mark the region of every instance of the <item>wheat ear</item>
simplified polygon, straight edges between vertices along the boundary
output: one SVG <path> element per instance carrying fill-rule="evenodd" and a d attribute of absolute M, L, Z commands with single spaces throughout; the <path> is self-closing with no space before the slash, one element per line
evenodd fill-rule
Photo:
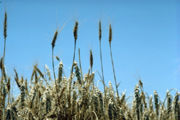
<path fill-rule="evenodd" d="M 3 63 L 5 58 L 6 45 L 7 31 L 7 12 L 5 12 L 4 21 L 4 45 L 3 58 Z"/>

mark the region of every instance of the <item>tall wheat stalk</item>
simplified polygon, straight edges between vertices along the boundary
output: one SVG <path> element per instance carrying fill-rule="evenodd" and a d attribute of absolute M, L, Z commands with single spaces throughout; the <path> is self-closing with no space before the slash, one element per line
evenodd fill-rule
<path fill-rule="evenodd" d="M 113 58 L 111 45 L 112 39 L 112 28 L 110 23 L 109 28 L 109 41 L 110 53 L 112 66 L 114 78 L 115 84 L 117 95 L 117 97 L 119 97 L 118 86 L 116 78 L 115 70 Z"/>
<path fill-rule="evenodd" d="M 75 58 L 76 46 L 78 34 L 77 35 L 78 31 L 78 21 L 76 21 L 75 24 L 73 31 L 74 39 L 74 49 L 73 58 L 71 70 L 69 81 L 69 91 L 68 100 L 69 108 L 71 108 L 71 88 L 73 76 L 73 70 Z"/>
<path fill-rule="evenodd" d="M 7 14 L 5 10 L 4 21 L 4 35 L 3 33 L 4 37 L 4 47 L 3 56 L 0 60 L 1 77 L 0 88 L 0 119 L 5 119 L 5 105 L 7 92 L 6 87 L 7 81 L 8 83 L 6 73 L 4 61 L 5 63 L 5 60 L 6 46 L 7 30 Z M 1 91 L 2 89 L 2 93 Z"/>
<path fill-rule="evenodd" d="M 51 44 L 52 46 L 52 64 L 53 70 L 54 80 L 56 81 L 55 69 L 54 64 L 54 49 L 57 38 L 58 34 L 58 33 L 57 29 L 54 34 L 54 36 Z"/>
<path fill-rule="evenodd" d="M 101 21 L 99 21 L 99 45 L 100 55 L 101 69 L 102 76 L 100 77 L 102 77 L 102 81 L 104 89 L 105 96 L 106 98 L 106 93 L 105 88 L 106 84 L 105 86 L 104 74 L 103 67 L 102 54 L 101 42 L 102 34 Z"/>
<path fill-rule="evenodd" d="M 73 73 L 73 66 L 75 59 L 76 46 L 78 34 L 77 35 L 78 31 L 78 21 L 76 21 L 75 24 L 73 32 L 74 38 L 74 46 L 73 59 L 72 63 L 71 74 Z"/>

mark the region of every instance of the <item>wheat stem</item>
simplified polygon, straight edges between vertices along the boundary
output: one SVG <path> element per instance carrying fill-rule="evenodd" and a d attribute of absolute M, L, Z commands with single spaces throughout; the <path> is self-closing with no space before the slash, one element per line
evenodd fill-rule
<path fill-rule="evenodd" d="M 115 84 L 117 95 L 119 98 L 118 86 L 116 78 L 115 70 L 113 58 L 112 51 L 111 44 L 109 44 L 110 48 L 110 53 L 112 66 L 114 78 Z"/>
<path fill-rule="evenodd" d="M 76 47 L 77 39 L 78 26 L 78 22 L 76 20 L 73 32 L 74 36 L 74 49 L 73 58 L 71 70 L 71 75 L 73 72 L 73 66 L 75 58 Z"/>
<path fill-rule="evenodd" d="M 78 50 L 79 58 L 79 63 L 81 75 L 81 80 L 83 80 L 83 76 L 81 63 L 80 51 L 80 47 Z"/>
<path fill-rule="evenodd" d="M 103 67 L 102 54 L 101 41 L 102 34 L 101 25 L 101 21 L 99 21 L 99 46 L 100 50 L 99 48 L 100 52 L 100 59 L 101 65 L 102 79 L 104 90 L 105 96 L 106 98 L 106 93 L 105 88 L 106 84 L 105 86 L 104 74 Z"/>
<path fill-rule="evenodd" d="M 58 31 L 56 29 L 56 33 L 55 31 L 54 36 L 51 44 L 52 46 L 52 63 L 53 71 L 54 79 L 56 82 L 56 78 L 54 64 L 54 49 L 57 38 L 58 34 Z"/>

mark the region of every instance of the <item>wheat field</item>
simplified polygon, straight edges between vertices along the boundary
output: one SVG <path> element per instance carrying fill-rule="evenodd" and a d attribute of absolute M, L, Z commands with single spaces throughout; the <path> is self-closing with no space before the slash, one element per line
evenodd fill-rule
<path fill-rule="evenodd" d="M 92 68 L 93 68 L 93 55 L 92 50 L 90 50 L 89 57 L 89 72 L 84 75 L 81 66 L 80 48 L 78 51 L 79 63 L 75 61 L 76 54 L 75 53 L 76 49 L 76 45 L 78 38 L 78 21 L 76 21 L 74 27 L 73 31 L 74 39 L 74 53 L 72 57 L 72 65 L 69 77 L 65 77 L 63 74 L 63 64 L 61 60 L 57 57 L 56 58 L 59 62 L 58 71 L 55 71 L 54 64 L 54 50 L 57 38 L 60 31 L 56 30 L 52 39 L 51 48 L 52 46 L 52 64 L 53 72 L 45 65 L 46 71 L 47 72 L 43 72 L 39 69 L 38 65 L 34 65 L 33 71 L 31 76 L 28 80 L 23 77 L 19 77 L 18 72 L 14 68 L 14 76 L 9 76 L 6 70 L 5 60 L 7 31 L 7 14 L 5 11 L 4 20 L 4 29 L 3 33 L 4 37 L 4 48 L 3 55 L 0 61 L 0 68 L 1 72 L 0 77 L 0 120 L 180 120 L 180 93 L 176 89 L 176 94 L 172 94 L 170 90 L 165 93 L 166 95 L 165 99 L 162 102 L 160 98 L 157 91 L 154 91 L 154 95 L 150 96 L 146 95 L 143 86 L 143 82 L 139 79 L 139 83 L 135 86 L 133 96 L 133 100 L 129 102 L 126 94 L 118 91 L 119 84 L 117 83 L 115 71 L 115 66 L 113 60 L 113 52 L 111 48 L 112 36 L 112 29 L 110 24 L 109 27 L 109 47 L 110 53 L 115 86 L 115 89 L 110 81 L 108 85 L 105 84 L 103 69 L 103 63 L 101 45 L 101 36 L 102 38 L 101 29 L 101 21 L 99 21 L 99 50 L 101 66 L 101 79 L 103 87 L 103 92 L 94 83 L 94 79 L 95 73 Z M 11 92 L 12 86 L 12 81 L 15 81 L 20 91 L 20 93 L 17 98 L 13 97 Z M 56 72 L 58 73 L 56 76 Z"/>

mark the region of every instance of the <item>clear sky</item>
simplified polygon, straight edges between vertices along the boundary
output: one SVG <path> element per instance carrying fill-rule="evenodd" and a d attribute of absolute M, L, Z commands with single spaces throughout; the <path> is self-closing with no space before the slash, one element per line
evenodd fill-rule
<path fill-rule="evenodd" d="M 13 68 L 16 68 L 18 72 L 28 78 L 31 74 L 34 64 L 38 63 L 42 70 L 44 70 L 43 66 L 47 64 L 51 70 L 51 42 L 55 31 L 58 27 L 61 28 L 65 23 L 65 26 L 59 35 L 56 44 L 55 51 L 55 55 L 59 56 L 62 60 L 64 64 L 64 74 L 68 77 L 72 61 L 74 39 L 72 33 L 75 21 L 78 20 L 79 24 L 77 47 L 81 49 L 81 57 L 83 72 L 86 73 L 89 67 L 89 50 L 92 49 L 94 57 L 94 70 L 96 73 L 96 82 L 100 79 L 97 73 L 101 72 L 100 65 L 99 51 L 98 30 L 98 21 L 102 20 L 102 46 L 104 70 L 106 85 L 109 81 L 113 81 L 113 75 L 112 71 L 108 40 L 108 28 L 109 24 L 112 24 L 113 35 L 112 44 L 112 49 L 117 79 L 120 84 L 119 88 L 120 92 L 126 91 L 130 96 L 133 92 L 134 88 L 137 83 L 139 78 L 141 78 L 144 84 L 145 90 L 148 94 L 152 94 L 155 89 L 163 97 L 165 94 L 167 89 L 175 88 L 180 90 L 180 30 L 180 2 L 173 0 L 120 0 L 76 0 L 76 2 L 72 0 L 7 0 L 3 0 L 0 6 L 0 57 L 3 53 L 3 29 L 4 10 L 6 9 L 8 16 L 8 29 L 6 61 L 7 70 L 12 77 L 14 77 Z M 56 62 L 56 70 L 58 66 L 58 62 Z M 78 61 L 78 55 L 77 53 L 76 61 Z"/>

